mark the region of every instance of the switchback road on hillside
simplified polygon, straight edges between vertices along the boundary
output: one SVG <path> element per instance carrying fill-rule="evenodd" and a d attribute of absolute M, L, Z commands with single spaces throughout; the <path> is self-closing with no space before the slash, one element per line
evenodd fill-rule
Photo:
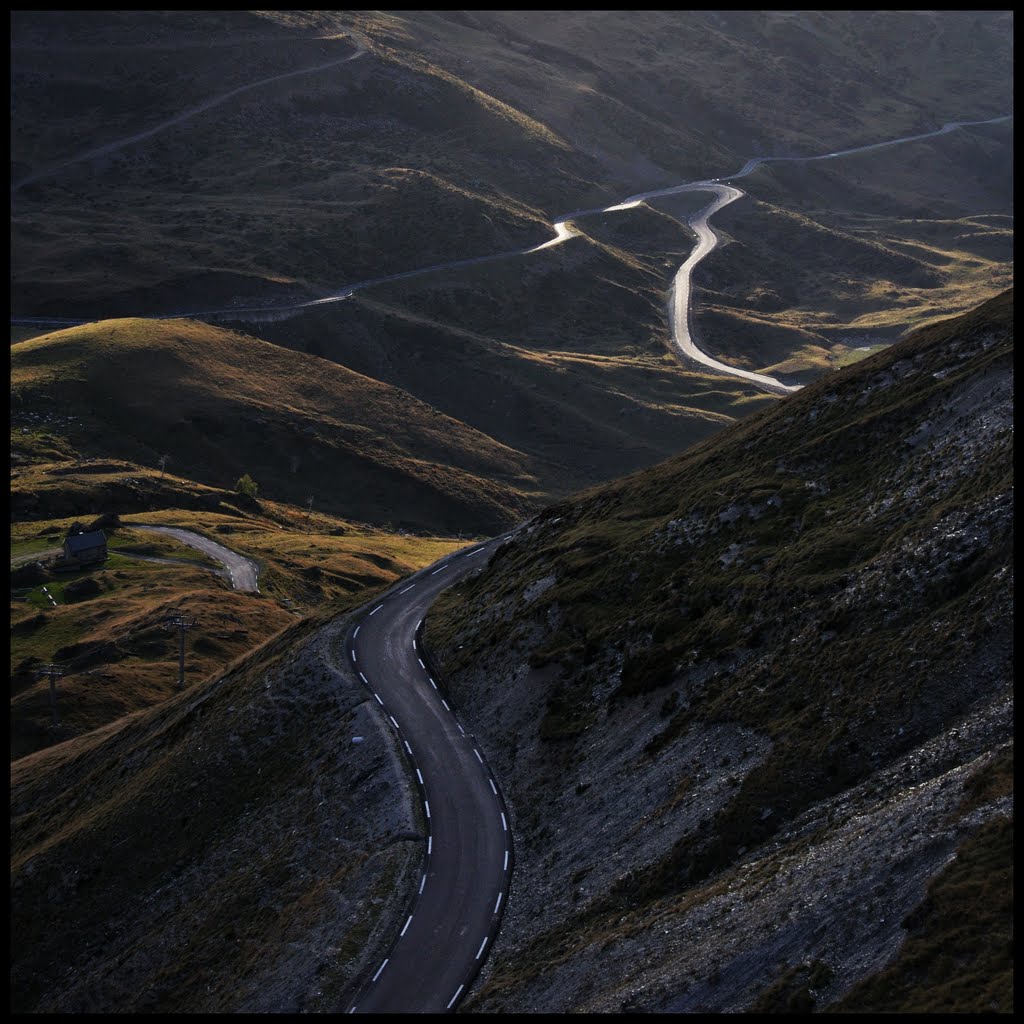
<path fill-rule="evenodd" d="M 443 1013 L 454 1009 L 482 966 L 499 926 L 509 890 L 512 865 L 511 825 L 499 790 L 476 739 L 463 728 L 440 680 L 433 678 L 419 639 L 424 616 L 439 592 L 485 563 L 489 554 L 506 538 L 500 537 L 453 554 L 401 581 L 354 617 L 345 635 L 344 657 L 363 683 L 406 760 L 420 799 L 425 836 L 423 865 L 413 903 L 403 914 L 404 923 L 386 956 L 370 968 L 355 998 L 341 1012 L 406 1013 Z"/>
<path fill-rule="evenodd" d="M 172 537 L 185 544 L 203 552 L 224 565 L 228 572 L 234 589 L 242 592 L 259 593 L 257 579 L 258 567 L 255 562 L 224 546 L 199 534 L 179 528 L 125 522 L 124 526 L 133 529 L 161 533 Z"/>
<path fill-rule="evenodd" d="M 773 162 L 818 162 L 881 149 L 950 133 L 959 128 L 998 123 L 1012 119 L 1012 114 L 982 120 L 947 122 L 939 129 L 814 156 L 771 156 L 750 158 L 735 175 L 685 183 L 640 193 L 610 206 L 578 210 L 554 219 L 552 226 L 556 235 L 547 241 L 531 247 L 444 262 L 396 274 L 377 277 L 352 284 L 322 297 L 289 305 L 227 308 L 201 311 L 185 311 L 148 318 L 155 319 L 219 317 L 260 322 L 293 316 L 304 310 L 344 301 L 357 291 L 384 283 L 505 259 L 531 255 L 564 243 L 581 234 L 572 222 L 586 217 L 632 209 L 650 200 L 690 191 L 708 191 L 716 195 L 711 203 L 687 219 L 687 224 L 697 237 L 697 245 L 675 274 L 668 304 L 668 316 L 673 344 L 682 362 L 690 360 L 720 373 L 746 380 L 773 392 L 784 394 L 799 390 L 803 385 L 789 385 L 773 377 L 740 369 L 719 361 L 700 348 L 694 338 L 692 276 L 696 266 L 718 246 L 718 237 L 707 221 L 714 213 L 747 194 L 740 189 L 724 183 L 750 175 L 763 164 Z M 11 323 L 70 326 L 90 322 L 65 318 L 11 317 Z"/>

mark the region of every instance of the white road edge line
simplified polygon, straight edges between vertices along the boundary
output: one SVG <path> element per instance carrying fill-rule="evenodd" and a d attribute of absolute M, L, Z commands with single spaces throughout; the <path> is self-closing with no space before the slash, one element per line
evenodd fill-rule
<path fill-rule="evenodd" d="M 406 739 L 405 744 L 407 750 L 410 755 L 411 756 L 413 752 L 412 751 L 408 741 Z"/>
<path fill-rule="evenodd" d="M 400 728 L 399 727 L 397 722 L 394 717 L 389 715 L 389 717 L 393 724 L 396 729 Z"/>
<path fill-rule="evenodd" d="M 404 937 L 405 934 L 413 918 L 411 914 L 407 920 L 402 930 L 401 929 L 400 937 Z"/>
<path fill-rule="evenodd" d="M 508 854 L 508 850 L 505 850 L 504 859 L 503 871 L 507 870 L 508 866 L 508 860 L 509 856 Z"/>
<path fill-rule="evenodd" d="M 365 675 L 361 670 L 359 674 L 361 678 L 365 684 L 369 685 L 369 682 Z"/>
<path fill-rule="evenodd" d="M 475 959 L 479 960 L 482 954 L 487 943 L 487 937 L 485 937 L 481 944 Z"/>
<path fill-rule="evenodd" d="M 427 852 L 429 856 L 432 851 L 432 836 L 428 834 L 428 848 Z"/>
<path fill-rule="evenodd" d="M 373 977 L 372 981 L 375 982 L 389 961 L 387 958 L 386 958 L 378 969 Z"/>
<path fill-rule="evenodd" d="M 403 594 L 414 588 L 416 584 L 414 583 L 403 589 L 404 590 L 399 591 L 399 594 Z"/>
<path fill-rule="evenodd" d="M 370 613 L 370 615 L 376 614 L 383 606 L 383 604 L 379 605 L 374 609 Z"/>
<path fill-rule="evenodd" d="M 461 734 L 464 736 L 465 732 L 461 724 L 457 722 L 456 725 L 457 724 Z"/>
<path fill-rule="evenodd" d="M 434 681 L 432 677 L 428 677 L 430 682 L 432 686 L 435 690 L 437 689 L 437 685 L 435 681 Z"/>
<path fill-rule="evenodd" d="M 481 764 L 483 763 L 482 758 L 479 752 L 475 747 L 474 749 L 474 753 Z"/>
<path fill-rule="evenodd" d="M 375 697 L 382 706 L 384 706 L 384 703 L 380 697 L 375 691 L 374 694 Z"/>
<path fill-rule="evenodd" d="M 415 636 L 413 639 L 413 649 L 417 651 L 417 642 Z"/>
<path fill-rule="evenodd" d="M 361 625 L 355 628 L 353 635 L 353 639 L 355 639 L 356 638 L 361 627 Z"/>
<path fill-rule="evenodd" d="M 501 812 L 501 817 L 503 825 L 503 830 L 508 831 L 507 823 L 504 812 Z"/>
<path fill-rule="evenodd" d="M 446 710 L 450 712 L 450 708 L 446 701 L 442 698 L 442 703 Z"/>
<path fill-rule="evenodd" d="M 424 785 L 423 777 L 421 772 L 417 767 L 416 772 L 419 781 L 421 785 Z"/>
<path fill-rule="evenodd" d="M 427 819 L 430 819 L 430 814 L 429 801 L 424 799 L 424 803 L 426 814 Z"/>
<path fill-rule="evenodd" d="M 422 659 L 423 658 L 419 658 L 417 659 L 422 669 L 426 670 L 426 667 Z"/>
<path fill-rule="evenodd" d="M 448 566 L 447 562 L 446 564 L 431 572 L 431 576 L 432 575 L 436 574 L 442 571 L 448 567 Z"/>
<path fill-rule="evenodd" d="M 425 885 L 427 878 L 426 874 L 424 874 L 421 880 L 421 884 L 419 890 L 419 895 L 422 895 Z"/>
<path fill-rule="evenodd" d="M 496 902 L 494 912 L 496 915 L 500 906 L 503 895 L 503 893 L 499 892 Z"/>
<path fill-rule="evenodd" d="M 459 987 L 456 991 L 452 998 L 447 1005 L 446 1009 L 450 1009 L 462 991 L 465 986 L 461 983 Z"/>
<path fill-rule="evenodd" d="M 495 796 L 496 794 L 497 796 L 497 791 L 494 783 L 492 778 L 491 780 L 489 777 L 489 782 L 493 792 Z"/>
<path fill-rule="evenodd" d="M 355 648 L 353 646 L 351 653 L 351 657 L 352 655 L 353 662 L 357 662 L 357 656 Z"/>

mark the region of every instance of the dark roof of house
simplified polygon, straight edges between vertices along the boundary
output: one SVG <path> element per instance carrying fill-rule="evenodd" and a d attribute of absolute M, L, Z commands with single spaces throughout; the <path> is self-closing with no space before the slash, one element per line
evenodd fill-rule
<path fill-rule="evenodd" d="M 106 538 L 103 531 L 91 531 L 93 532 L 79 534 L 67 537 L 65 541 L 68 550 L 71 554 L 97 547 L 106 545 Z"/>

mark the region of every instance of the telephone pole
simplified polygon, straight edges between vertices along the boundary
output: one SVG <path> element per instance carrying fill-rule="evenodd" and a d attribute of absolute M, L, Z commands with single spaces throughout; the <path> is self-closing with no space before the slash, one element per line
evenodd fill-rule
<path fill-rule="evenodd" d="M 176 628 L 179 632 L 179 675 L 178 688 L 183 691 L 185 683 L 185 636 L 188 630 L 196 626 L 197 621 L 195 617 L 189 619 L 181 613 L 177 613 L 165 620 L 164 628 L 171 632 Z"/>
<path fill-rule="evenodd" d="M 56 680 L 65 674 L 66 666 L 58 664 L 49 664 L 42 667 L 38 672 L 39 677 L 49 677 L 49 685 L 51 716 L 51 726 L 56 727 L 59 723 L 59 719 L 57 705 L 57 697 Z"/>

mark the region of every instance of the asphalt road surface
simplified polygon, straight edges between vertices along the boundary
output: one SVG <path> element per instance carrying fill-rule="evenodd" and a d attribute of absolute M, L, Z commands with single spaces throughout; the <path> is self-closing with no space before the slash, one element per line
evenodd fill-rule
<path fill-rule="evenodd" d="M 533 247 L 451 261 L 355 283 L 323 297 L 290 305 L 178 312 L 150 319 L 224 316 L 237 321 L 252 320 L 256 322 L 290 316 L 308 308 L 344 301 L 357 291 L 374 285 L 477 264 L 534 254 L 567 242 L 580 233 L 571 222 L 588 216 L 629 210 L 648 200 L 689 191 L 711 191 L 716 196 L 709 205 L 690 217 L 688 223 L 697 236 L 697 245 L 674 277 L 669 303 L 669 318 L 673 342 L 681 357 L 700 363 L 717 372 L 747 380 L 777 393 L 798 391 L 802 385 L 788 385 L 775 378 L 734 367 L 715 359 L 699 347 L 694 339 L 693 322 L 692 274 L 695 268 L 719 243 L 707 220 L 717 211 L 746 194 L 741 189 L 724 183 L 747 176 L 767 162 L 812 162 L 835 159 L 950 133 L 958 128 L 996 123 L 1012 119 L 1012 114 L 982 120 L 949 122 L 935 130 L 809 157 L 791 156 L 753 157 L 734 175 L 681 184 L 637 194 L 611 206 L 574 211 L 553 220 L 554 237 Z M 236 93 L 264 83 L 257 82 L 214 99 L 146 132 L 73 158 L 79 160 L 139 139 L 193 114 Z M 10 316 L 11 324 L 51 324 L 63 326 L 86 322 L 61 318 L 48 319 Z M 289 74 L 306 73 L 353 59 L 365 52 L 362 48 L 344 60 Z M 34 177 L 14 184 L 14 190 Z"/>
<path fill-rule="evenodd" d="M 453 1011 L 483 964 L 499 926 L 511 879 L 512 853 L 508 816 L 496 783 L 474 738 L 463 728 L 440 680 L 434 679 L 424 658 L 419 635 L 425 614 L 440 591 L 485 563 L 504 536 L 457 553 L 398 583 L 355 618 L 345 637 L 345 656 L 373 696 L 388 727 L 392 729 L 418 787 L 425 833 L 423 864 L 417 894 L 403 916 L 404 924 L 386 956 L 369 971 L 358 994 L 342 1012 L 434 1013 Z"/>
<path fill-rule="evenodd" d="M 152 526 L 134 523 L 124 523 L 134 529 L 162 533 L 173 537 L 183 543 L 204 552 L 224 564 L 228 571 L 234 589 L 242 592 L 259 593 L 257 580 L 258 566 L 253 561 L 212 540 L 187 530 L 162 526 Z"/>

